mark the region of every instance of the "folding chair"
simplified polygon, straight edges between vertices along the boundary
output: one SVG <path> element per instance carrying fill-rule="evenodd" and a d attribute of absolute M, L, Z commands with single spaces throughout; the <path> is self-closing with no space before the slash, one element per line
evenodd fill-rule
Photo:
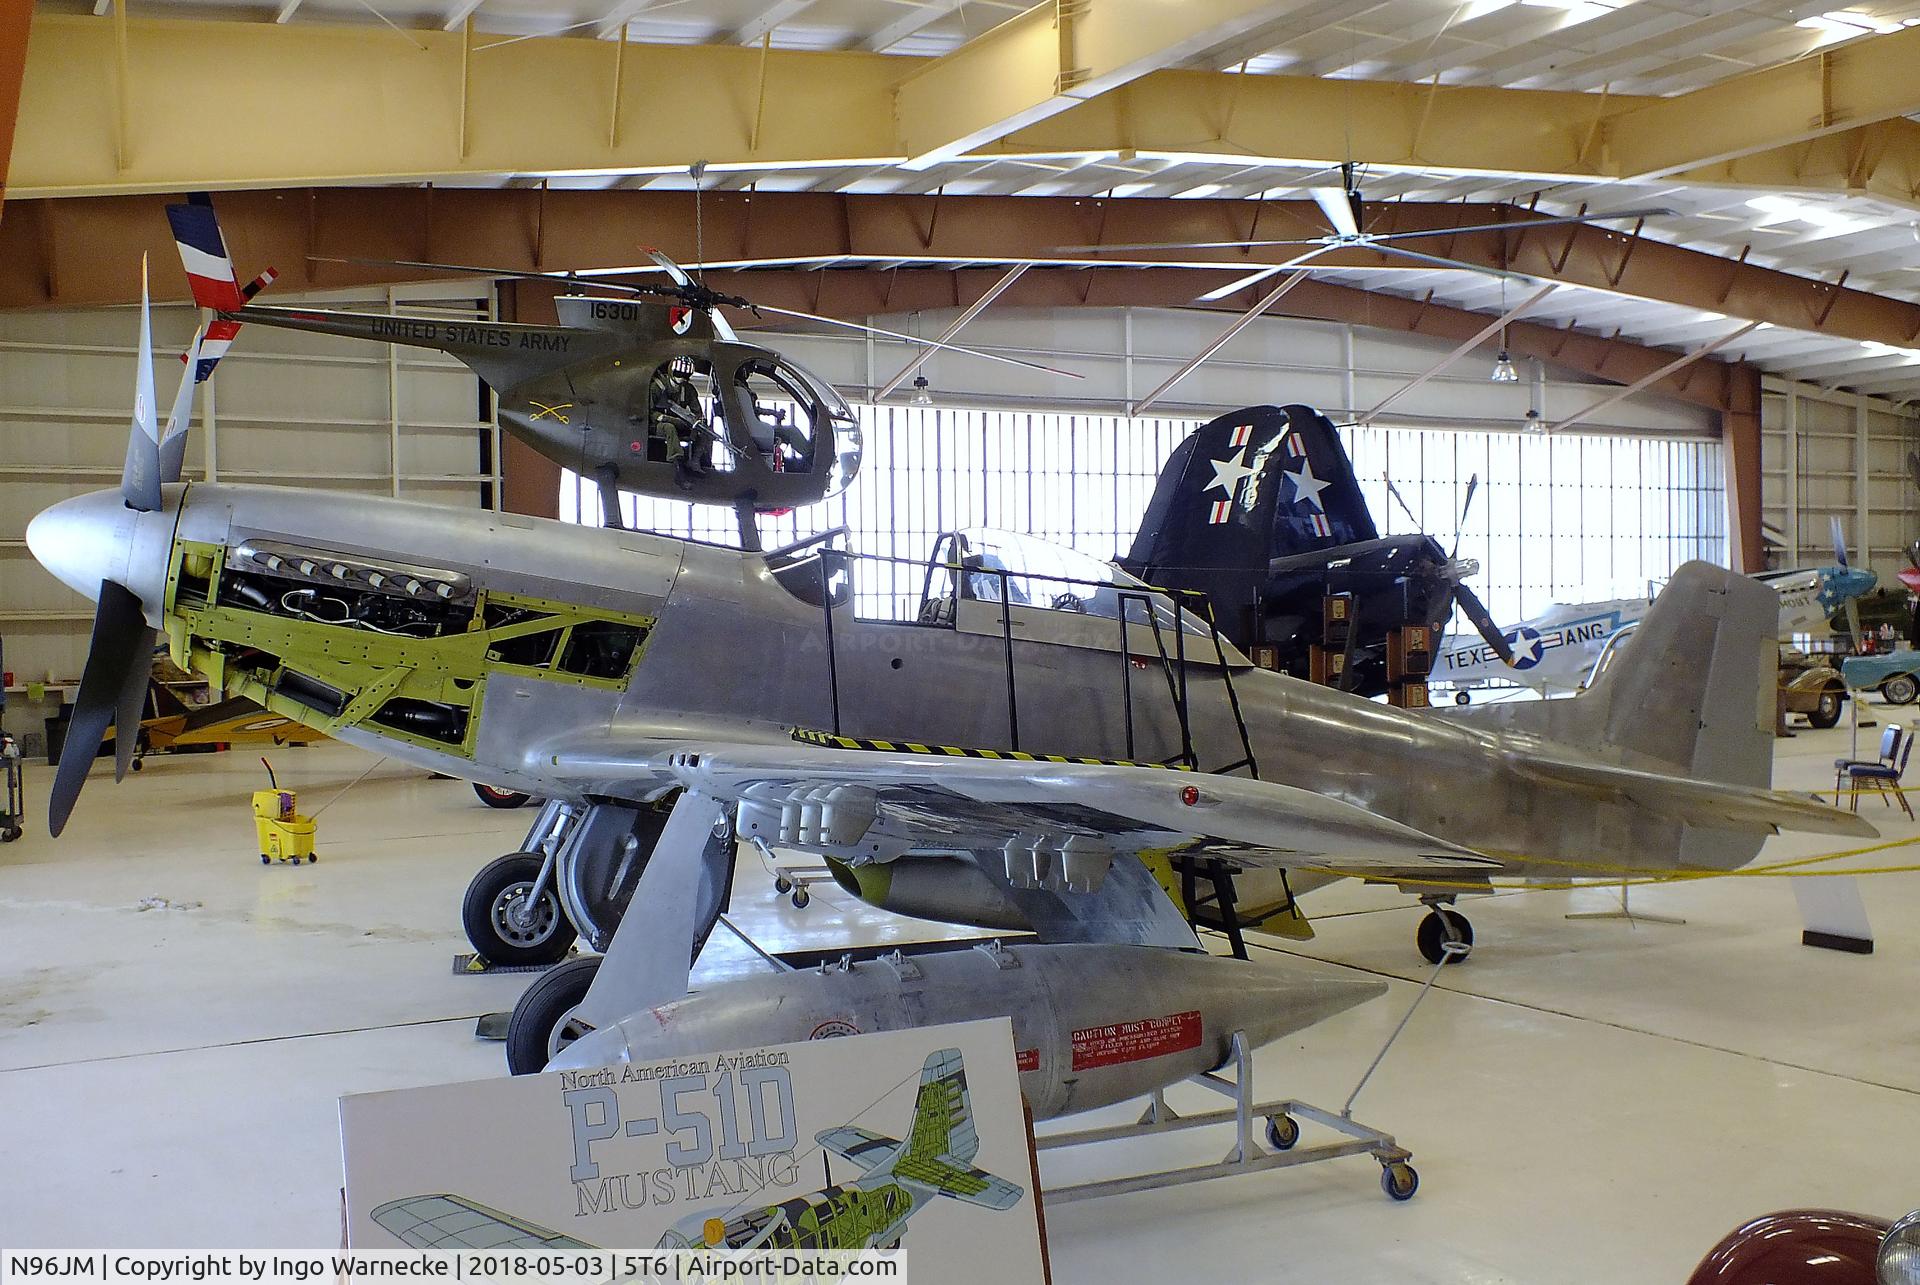
<path fill-rule="evenodd" d="M 1854 790 L 1852 797 L 1853 810 L 1857 812 L 1861 787 L 1868 782 L 1883 795 L 1883 803 L 1890 807 L 1896 799 L 1909 819 L 1914 819 L 1914 812 L 1899 785 L 1913 750 L 1916 737 L 1908 735 L 1899 746 L 1897 760 L 1892 759 L 1871 763 L 1858 762 L 1847 765 L 1844 775 Z"/>

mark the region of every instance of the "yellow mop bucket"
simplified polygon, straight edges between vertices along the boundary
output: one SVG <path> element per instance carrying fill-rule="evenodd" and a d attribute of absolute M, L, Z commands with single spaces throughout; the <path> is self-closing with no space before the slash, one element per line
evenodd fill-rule
<path fill-rule="evenodd" d="M 270 763 L 264 757 L 260 760 L 267 769 L 272 789 L 252 792 L 252 806 L 262 864 L 269 864 L 275 860 L 289 861 L 297 865 L 303 860 L 317 862 L 315 847 L 316 822 L 311 817 L 300 815 L 297 810 L 297 794 L 293 791 L 280 789 Z"/>

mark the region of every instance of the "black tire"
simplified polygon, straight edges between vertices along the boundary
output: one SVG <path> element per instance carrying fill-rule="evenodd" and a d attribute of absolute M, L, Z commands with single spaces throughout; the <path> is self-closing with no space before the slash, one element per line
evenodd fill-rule
<path fill-rule="evenodd" d="M 1817 729 L 1830 729 L 1838 723 L 1843 707 L 1843 691 L 1838 685 L 1830 685 L 1821 691 L 1815 708 L 1807 713 L 1809 725 Z"/>
<path fill-rule="evenodd" d="M 1473 941 L 1473 929 L 1465 916 L 1449 908 L 1434 908 L 1421 920 L 1416 933 L 1416 941 L 1419 951 L 1429 964 L 1439 964 L 1444 958 L 1456 963 L 1465 960 L 1466 955 L 1448 955 L 1442 950 L 1443 943 L 1457 941 L 1471 948 Z"/>
<path fill-rule="evenodd" d="M 1398 1162 L 1383 1166 L 1381 1182 L 1383 1190 L 1393 1200 L 1403 1202 L 1411 1199 L 1418 1189 L 1419 1176 L 1412 1166 L 1403 1162 Z"/>
<path fill-rule="evenodd" d="M 1916 697 L 1920 697 L 1920 681 L 1912 674 L 1896 674 L 1885 680 L 1881 685 L 1879 690 L 1887 703 L 1895 705 L 1906 705 L 1914 703 Z"/>
<path fill-rule="evenodd" d="M 1269 1144 L 1274 1150 L 1283 1152 L 1289 1150 L 1298 1142 L 1300 1135 L 1300 1127 L 1292 1117 L 1285 1115 L 1275 1115 L 1267 1118 L 1266 1127 L 1266 1136 Z"/>
<path fill-rule="evenodd" d="M 803 886 L 795 886 L 791 895 L 791 903 L 796 910 L 803 909 L 810 903 L 810 894 L 807 888 Z"/>
<path fill-rule="evenodd" d="M 16 841 L 22 836 L 23 832 L 22 828 L 18 826 L 9 826 L 0 831 L 0 842 L 9 843 Z"/>
<path fill-rule="evenodd" d="M 540 854 L 519 851 L 496 859 L 480 870 L 466 889 L 461 912 L 464 930 L 475 951 L 494 964 L 517 966 L 552 964 L 564 958 L 576 938 L 576 930 L 563 911 L 557 892 L 551 885 L 542 894 L 529 927 L 516 929 L 508 914 L 529 894 L 544 861 Z"/>
<path fill-rule="evenodd" d="M 500 809 L 518 809 L 531 801 L 531 795 L 527 793 L 502 789 L 475 782 L 473 788 L 480 801 L 490 807 Z"/>
<path fill-rule="evenodd" d="M 1456 706 L 1468 706 L 1471 702 L 1471 696 L 1469 692 L 1465 690 L 1460 690 L 1455 693 L 1453 699 Z"/>
<path fill-rule="evenodd" d="M 540 974 L 522 995 L 510 1015 L 506 1040 L 506 1055 L 510 1075 L 534 1074 L 543 1070 L 552 1056 L 586 1030 L 569 1023 L 569 1015 L 582 1002 L 604 957 L 591 955 L 566 961 Z"/>

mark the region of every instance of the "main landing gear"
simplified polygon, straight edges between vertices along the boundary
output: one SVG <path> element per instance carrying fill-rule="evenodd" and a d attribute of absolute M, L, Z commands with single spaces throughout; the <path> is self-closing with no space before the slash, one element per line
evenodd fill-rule
<path fill-rule="evenodd" d="M 597 953 L 608 949 L 672 812 L 674 795 L 650 806 L 546 802 L 520 851 L 503 856 L 482 869 L 469 886 L 463 906 L 463 923 L 475 951 L 494 964 L 551 965 L 525 991 L 509 1019 L 506 1042 L 509 1069 L 514 1075 L 540 1071 L 556 1053 L 590 1029 L 574 1018 L 602 962 L 599 954 L 566 959 L 576 939 Z M 708 838 L 697 898 L 693 952 L 695 959 L 724 908 L 731 889 L 735 843 L 731 827 Z"/>
<path fill-rule="evenodd" d="M 1443 962 L 1464 962 L 1474 940 L 1472 927 L 1466 916 L 1451 906 L 1451 898 L 1441 899 L 1422 898 L 1430 911 L 1422 919 L 1416 931 L 1416 944 L 1422 956 L 1431 964 L 1437 965 Z M 1449 953 L 1443 948 L 1448 942 L 1467 946 L 1468 951 Z"/>

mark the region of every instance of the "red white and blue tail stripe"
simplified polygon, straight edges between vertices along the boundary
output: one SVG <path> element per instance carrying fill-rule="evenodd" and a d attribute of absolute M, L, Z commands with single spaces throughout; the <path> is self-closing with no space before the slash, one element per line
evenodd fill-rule
<path fill-rule="evenodd" d="M 275 279 L 274 269 L 268 269 L 244 287 L 240 286 L 209 196 L 196 192 L 183 204 L 170 205 L 165 209 L 196 305 L 219 312 L 237 310 Z M 195 366 L 195 382 L 205 382 L 231 345 L 241 326 L 237 321 L 216 318 L 207 328 Z"/>

